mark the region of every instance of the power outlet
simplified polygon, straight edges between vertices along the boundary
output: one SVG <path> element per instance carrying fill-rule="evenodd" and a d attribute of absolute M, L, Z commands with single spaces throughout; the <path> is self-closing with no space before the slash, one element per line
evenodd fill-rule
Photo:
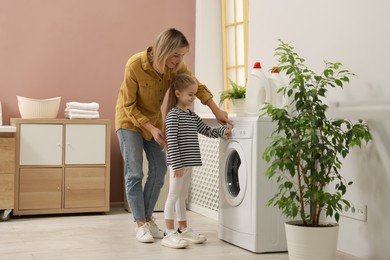
<path fill-rule="evenodd" d="M 350 208 L 346 206 L 342 212 L 339 214 L 342 216 L 358 220 L 366 222 L 367 220 L 367 207 L 366 205 L 362 206 L 358 206 L 354 205 L 350 207 Z"/>

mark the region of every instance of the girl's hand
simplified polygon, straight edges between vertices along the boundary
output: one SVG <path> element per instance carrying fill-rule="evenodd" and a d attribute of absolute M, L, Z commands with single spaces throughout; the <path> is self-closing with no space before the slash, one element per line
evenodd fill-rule
<path fill-rule="evenodd" d="M 183 169 L 179 169 L 181 170 L 175 170 L 174 173 L 174 178 L 181 178 L 182 177 L 184 173 Z"/>
<path fill-rule="evenodd" d="M 224 133 L 223 137 L 224 139 L 228 139 L 231 135 L 231 134 L 233 127 L 232 125 L 228 125 L 228 127 Z"/>

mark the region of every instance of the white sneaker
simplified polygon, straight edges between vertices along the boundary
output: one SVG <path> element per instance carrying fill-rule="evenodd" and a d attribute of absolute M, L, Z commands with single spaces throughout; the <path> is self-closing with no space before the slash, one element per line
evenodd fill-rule
<path fill-rule="evenodd" d="M 136 238 L 139 242 L 146 243 L 150 243 L 154 242 L 154 239 L 150 231 L 149 226 L 146 222 L 144 225 L 138 228 L 136 228 Z"/>
<path fill-rule="evenodd" d="M 156 219 L 152 218 L 152 220 L 148 222 L 147 222 L 150 232 L 154 239 L 155 238 L 163 238 L 164 236 L 164 232 L 160 229 L 159 228 L 155 222 L 153 221 Z"/>
<path fill-rule="evenodd" d="M 205 236 L 200 234 L 194 233 L 192 229 L 189 227 L 185 228 L 187 229 L 181 230 L 183 231 L 178 230 L 180 237 L 188 242 L 193 244 L 197 244 L 205 242 L 207 240 Z"/>
<path fill-rule="evenodd" d="M 181 238 L 177 231 L 173 231 L 173 232 L 168 233 L 162 240 L 161 242 L 162 246 L 178 249 L 187 247 L 189 244 L 188 242 Z"/>

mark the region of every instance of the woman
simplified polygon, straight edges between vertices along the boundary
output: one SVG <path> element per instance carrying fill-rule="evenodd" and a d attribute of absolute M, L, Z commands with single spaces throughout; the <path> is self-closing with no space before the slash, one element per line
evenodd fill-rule
<path fill-rule="evenodd" d="M 164 182 L 164 178 L 167 168 L 164 147 L 166 143 L 165 136 L 162 131 L 163 127 L 161 108 L 164 96 L 169 87 L 170 80 L 177 74 L 184 73 L 192 76 L 191 72 L 183 62 L 183 56 L 189 52 L 189 44 L 185 36 L 178 30 L 171 28 L 161 33 L 157 38 L 153 46 L 148 48 L 144 51 L 133 55 L 126 64 L 124 80 L 119 91 L 116 108 L 116 129 L 125 168 L 125 187 L 128 201 L 131 208 L 136 226 L 136 237 L 139 242 L 154 242 L 154 238 L 163 238 L 163 231 L 158 228 L 152 217 L 153 210 Z M 196 95 L 202 103 L 208 106 L 221 124 L 231 124 L 226 112 L 220 110 L 213 100 L 211 92 L 203 85 L 196 80 L 198 85 L 198 91 Z M 147 180 L 142 190 L 142 180 L 144 176 L 142 168 L 144 150 L 149 163 L 149 170 Z"/>

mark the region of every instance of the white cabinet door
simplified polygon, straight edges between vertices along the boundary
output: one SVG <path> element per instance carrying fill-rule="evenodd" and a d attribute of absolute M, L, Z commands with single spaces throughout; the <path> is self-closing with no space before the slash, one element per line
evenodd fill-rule
<path fill-rule="evenodd" d="M 65 150 L 65 164 L 105 164 L 106 146 L 106 126 L 104 125 L 93 124 L 89 125 L 83 124 L 67 124 L 66 127 Z"/>
<path fill-rule="evenodd" d="M 63 127 L 62 125 L 48 124 L 21 124 L 20 129 L 20 165 L 62 165 L 62 133 Z"/>

